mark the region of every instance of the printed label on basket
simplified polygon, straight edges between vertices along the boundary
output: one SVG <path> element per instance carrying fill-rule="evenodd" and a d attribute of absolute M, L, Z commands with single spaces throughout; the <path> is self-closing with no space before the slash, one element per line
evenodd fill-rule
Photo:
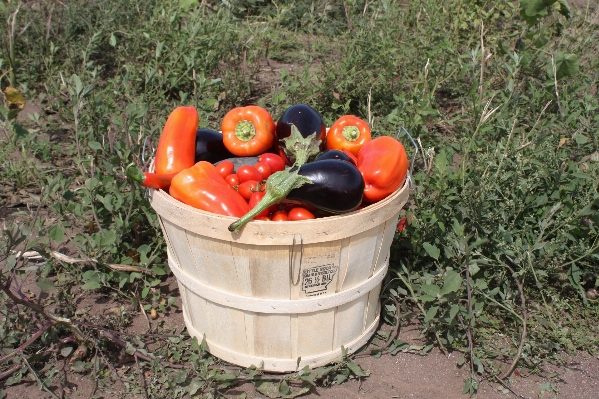
<path fill-rule="evenodd" d="M 339 255 L 335 253 L 320 254 L 318 257 L 305 258 L 302 260 L 301 283 L 302 297 L 308 297 L 317 296 L 334 293 L 336 289 L 339 266 Z"/>

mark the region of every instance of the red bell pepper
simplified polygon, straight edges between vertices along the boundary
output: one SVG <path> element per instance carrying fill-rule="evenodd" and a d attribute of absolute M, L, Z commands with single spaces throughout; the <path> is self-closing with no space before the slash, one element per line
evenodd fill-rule
<path fill-rule="evenodd" d="M 177 173 L 166 174 L 162 174 L 146 172 L 142 172 L 142 170 L 133 165 L 129 165 L 126 169 L 126 173 L 128 177 L 137 182 L 142 186 L 155 189 L 160 189 L 167 190 L 170 186 L 173 177 L 177 175 Z"/>
<path fill-rule="evenodd" d="M 367 202 L 376 202 L 386 197 L 397 189 L 403 181 L 406 175 L 408 168 L 408 160 L 406 152 L 402 144 L 394 138 L 387 136 L 381 136 L 366 143 L 362 148 L 358 154 L 357 161 L 357 166 L 363 176 L 365 184 L 364 193 L 364 200 Z"/>
<path fill-rule="evenodd" d="M 223 141 L 227 149 L 236 156 L 254 156 L 262 154 L 272 147 L 276 137 L 274 121 L 267 110 L 258 106 L 236 107 L 227 113 L 223 119 L 221 127 L 223 135 Z"/>
<path fill-rule="evenodd" d="M 361 119 L 352 115 L 345 115 L 340 118 L 332 125 L 327 133 L 326 140 L 326 150 L 346 150 L 357 156 L 360 150 L 366 142 L 371 141 L 371 133 L 369 125 Z"/>
<path fill-rule="evenodd" d="M 213 164 L 205 161 L 201 161 L 191 167 L 182 171 L 173 178 L 170 187 L 170 195 L 174 198 L 193 207 L 206 211 L 218 214 L 230 216 L 240 217 L 249 212 L 249 205 L 241 195 L 231 187 L 219 173 Z"/>
<path fill-rule="evenodd" d="M 181 106 L 172 111 L 168 118 L 161 135 L 156 152 L 155 163 L 155 172 L 158 174 L 170 174 L 179 172 L 194 165 L 195 161 L 196 135 L 199 121 L 199 117 L 196 109 L 192 106 Z"/>

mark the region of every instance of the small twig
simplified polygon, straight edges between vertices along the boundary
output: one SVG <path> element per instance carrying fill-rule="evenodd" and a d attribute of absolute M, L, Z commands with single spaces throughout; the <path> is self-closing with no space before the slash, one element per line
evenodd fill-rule
<path fill-rule="evenodd" d="M 0 375 L 0 381 L 1 381 L 11 376 L 16 372 L 22 368 L 22 365 L 18 364 L 1 374 Z"/>
<path fill-rule="evenodd" d="M 555 91 L 558 107 L 560 114 L 564 115 L 563 114 L 561 106 L 559 93 L 558 88 L 558 82 L 556 74 L 556 67 L 554 59 L 554 58 L 553 54 L 551 58 L 553 71 L 555 87 Z"/>
<path fill-rule="evenodd" d="M 465 263 L 466 267 L 465 268 L 466 281 L 467 293 L 467 299 L 468 313 L 470 318 L 467 322 L 467 327 L 463 322 L 462 317 L 458 314 L 459 320 L 462 326 L 465 330 L 468 340 L 469 345 L 471 377 L 474 375 L 474 361 L 475 357 L 474 352 L 474 345 L 472 337 L 472 333 L 471 329 L 472 325 L 472 317 L 473 313 L 472 308 L 472 296 L 471 279 L 469 269 L 469 255 L 470 253 L 468 243 L 466 238 L 465 247 L 466 245 Z"/>
<path fill-rule="evenodd" d="M 106 331 L 102 331 L 102 334 L 115 343 L 124 348 L 127 348 L 127 343 L 114 335 L 110 332 Z M 163 361 L 158 364 L 163 366 L 178 369 L 188 368 L 189 369 L 194 367 L 191 364 L 179 365 L 168 362 Z M 142 359 L 151 362 L 156 360 L 153 356 L 147 355 L 142 353 L 136 349 L 132 356 L 137 356 Z"/>
<path fill-rule="evenodd" d="M 521 335 L 520 342 L 517 353 L 511 365 L 505 373 L 498 377 L 499 380 L 503 380 L 511 375 L 520 359 L 523 349 L 527 331 L 527 314 L 525 306 L 525 299 L 522 285 L 519 280 L 515 277 L 515 273 L 509 265 L 505 264 L 505 266 L 510 270 L 515 281 L 520 295 L 522 312 L 522 331 Z"/>
<path fill-rule="evenodd" d="M 97 375 L 98 365 L 98 354 L 99 350 L 96 346 L 96 351 L 94 355 L 93 364 L 92 376 L 93 382 L 93 388 L 88 398 L 89 399 L 90 399 L 95 396 L 94 395 L 97 390 L 98 386 L 98 379 Z"/>
<path fill-rule="evenodd" d="M 40 386 L 40 390 L 42 389 L 46 391 L 53 397 L 56 399 L 60 399 L 39 379 L 39 377 L 35 371 L 31 366 L 24 355 L 21 354 L 21 357 L 24 362 L 28 368 L 39 384 Z"/>
<path fill-rule="evenodd" d="M 52 18 L 53 10 L 54 12 L 55 3 L 53 3 L 51 7 L 46 25 L 46 34 L 45 38 L 47 42 L 48 41 L 50 37 L 50 32 L 51 28 Z"/>
<path fill-rule="evenodd" d="M 120 382 L 120 383 L 124 389 L 126 386 L 119 375 L 114 367 L 104 355 L 101 349 L 99 349 L 96 343 L 96 349 L 100 354 L 103 360 L 106 365 L 110 370 L 114 376 L 116 381 Z"/>
<path fill-rule="evenodd" d="M 349 9 L 346 1 L 344 0 L 343 3 L 346 17 L 349 31 L 353 34 L 353 26 L 351 21 Z"/>
<path fill-rule="evenodd" d="M 43 326 L 28 340 L 23 344 L 4 357 L 0 358 L 0 363 L 4 362 L 13 356 L 17 354 L 21 354 L 24 350 L 26 348 L 31 344 L 44 333 L 47 329 L 51 327 L 55 324 L 53 321 L 49 321 Z"/>
<path fill-rule="evenodd" d="M 396 307 L 397 312 L 396 317 L 397 319 L 395 325 L 388 338 L 380 348 L 374 349 L 360 353 L 359 356 L 370 356 L 377 353 L 381 352 L 389 347 L 392 343 L 398 336 L 401 323 L 400 310 L 400 304 L 393 295 L 389 295 L 389 297 L 394 303 Z"/>
<path fill-rule="evenodd" d="M 143 389 L 144 395 L 146 399 L 150 399 L 149 398 L 147 391 L 145 380 L 145 378 L 143 374 L 143 371 L 140 366 L 138 360 L 137 351 L 136 354 L 134 356 L 138 371 L 142 389 Z"/>

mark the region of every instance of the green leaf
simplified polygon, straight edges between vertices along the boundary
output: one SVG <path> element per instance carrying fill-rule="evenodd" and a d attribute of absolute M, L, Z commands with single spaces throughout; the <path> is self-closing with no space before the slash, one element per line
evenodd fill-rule
<path fill-rule="evenodd" d="M 81 286 L 82 289 L 87 290 L 91 290 L 96 289 L 101 287 L 101 284 L 97 281 L 90 281 Z"/>
<path fill-rule="evenodd" d="M 437 313 L 438 309 L 438 307 L 436 306 L 432 306 L 427 312 L 425 316 L 424 321 L 425 323 L 429 321 L 435 317 Z"/>
<path fill-rule="evenodd" d="M 364 376 L 368 376 L 370 374 L 369 373 L 363 370 L 357 363 L 353 362 L 349 362 L 348 361 L 347 366 L 351 371 L 354 375 L 362 377 Z"/>
<path fill-rule="evenodd" d="M 457 291 L 460 289 L 462 282 L 462 277 L 456 271 L 450 270 L 452 271 L 448 271 L 444 278 L 444 283 L 443 287 L 439 294 L 443 296 L 449 293 Z"/>
<path fill-rule="evenodd" d="M 51 280 L 41 277 L 37 279 L 36 284 L 41 290 L 43 292 L 48 292 L 52 291 L 56 288 L 54 284 Z"/>
<path fill-rule="evenodd" d="M 469 272 L 471 276 L 475 275 L 480 269 L 476 261 L 471 261 L 468 267 L 469 267 Z"/>
<path fill-rule="evenodd" d="M 179 3 L 181 9 L 186 12 L 190 10 L 193 7 L 197 7 L 199 4 L 199 0 L 180 0 Z"/>
<path fill-rule="evenodd" d="M 421 291 L 424 293 L 433 297 L 435 297 L 440 293 L 440 289 L 437 285 L 431 284 L 425 284 L 421 286 Z"/>
<path fill-rule="evenodd" d="M 290 389 L 289 386 L 285 380 L 283 380 L 279 385 L 279 393 L 283 395 L 287 395 L 290 393 Z"/>
<path fill-rule="evenodd" d="M 166 274 L 166 272 L 161 268 L 157 266 L 153 266 L 155 267 L 152 267 L 152 271 L 158 276 L 161 276 Z"/>
<path fill-rule="evenodd" d="M 173 381 L 178 384 L 181 384 L 185 382 L 189 373 L 189 369 L 182 369 L 173 376 Z"/>
<path fill-rule="evenodd" d="M 9 255 L 6 261 L 6 266 L 8 271 L 11 271 L 16 265 L 17 261 L 15 255 Z"/>
<path fill-rule="evenodd" d="M 78 75 L 74 74 L 73 74 L 71 78 L 74 84 L 75 84 L 76 90 L 77 95 L 78 95 L 82 92 L 83 88 L 83 86 L 81 80 Z"/>
<path fill-rule="evenodd" d="M 101 143 L 94 141 L 89 141 L 88 144 L 89 147 L 94 150 L 101 150 L 102 148 L 102 147 Z"/>
<path fill-rule="evenodd" d="M 62 348 L 60 353 L 61 353 L 62 356 L 66 358 L 67 357 L 73 352 L 73 346 L 66 346 Z"/>
<path fill-rule="evenodd" d="M 195 379 L 191 381 L 188 387 L 188 392 L 190 396 L 192 396 L 196 394 L 201 387 L 202 387 L 203 383 L 201 380 Z"/>
<path fill-rule="evenodd" d="M 429 256 L 430 256 L 436 260 L 438 260 L 438 258 L 440 254 L 440 250 L 435 246 L 427 242 L 423 242 L 423 247 Z"/>
<path fill-rule="evenodd" d="M 48 234 L 49 238 L 53 240 L 54 242 L 58 244 L 62 243 L 64 236 L 64 230 L 62 226 L 60 225 L 52 225 L 48 230 Z"/>
<path fill-rule="evenodd" d="M 80 372 L 84 370 L 86 365 L 84 362 L 80 361 L 76 361 L 71 367 L 73 371 L 78 372 Z"/>
<path fill-rule="evenodd" d="M 453 320 L 458 312 L 459 310 L 459 305 L 452 305 L 451 309 L 450 310 L 450 315 L 449 313 L 450 320 Z"/>
<path fill-rule="evenodd" d="M 115 33 L 112 33 L 109 40 L 109 44 L 113 47 L 115 47 L 117 43 L 116 38 L 114 34 Z"/>
<path fill-rule="evenodd" d="M 558 54 L 555 58 L 556 76 L 558 80 L 577 74 L 579 69 L 580 64 L 577 54 Z"/>
<path fill-rule="evenodd" d="M 559 5 L 560 3 L 560 8 L 559 12 L 565 17 L 569 19 L 571 15 L 571 11 L 568 3 L 567 0 L 558 0 Z"/>
<path fill-rule="evenodd" d="M 266 381 L 256 381 L 254 384 L 256 390 L 269 398 L 278 398 L 280 397 L 280 393 L 278 387 L 274 383 Z"/>

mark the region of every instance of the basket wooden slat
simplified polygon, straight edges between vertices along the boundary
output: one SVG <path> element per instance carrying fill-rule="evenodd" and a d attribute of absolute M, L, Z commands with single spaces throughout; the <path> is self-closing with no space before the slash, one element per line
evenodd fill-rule
<path fill-rule="evenodd" d="M 243 366 L 258 365 L 263 362 L 265 371 L 284 372 L 296 370 L 297 358 L 301 357 L 301 366 L 316 367 L 340 359 L 342 346 L 352 353 L 369 340 L 378 325 L 380 309 L 379 296 L 383 278 L 387 270 L 390 246 L 394 236 L 400 209 L 407 201 L 409 189 L 406 185 L 384 200 L 358 211 L 343 215 L 298 222 L 275 222 L 251 221 L 237 235 L 226 230 L 235 219 L 198 210 L 181 203 L 162 191 L 151 191 L 150 203 L 158 214 L 168 247 L 169 263 L 178 281 L 183 301 L 183 314 L 190 334 L 201 339 L 205 336 L 210 352 L 226 361 Z"/>

